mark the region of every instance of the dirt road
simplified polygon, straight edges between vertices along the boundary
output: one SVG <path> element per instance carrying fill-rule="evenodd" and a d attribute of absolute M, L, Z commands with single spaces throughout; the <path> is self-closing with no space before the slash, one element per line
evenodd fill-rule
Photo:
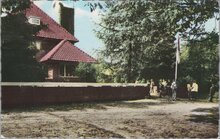
<path fill-rule="evenodd" d="M 6 137 L 69 137 L 73 138 L 80 137 L 117 137 L 115 138 L 127 137 L 180 137 L 216 138 L 218 135 L 218 103 L 194 102 L 189 102 L 185 100 L 170 102 L 164 99 L 144 99 L 142 100 L 101 103 L 73 104 L 58 106 L 47 106 L 29 109 L 20 109 L 7 111 L 3 111 L 2 117 L 2 134 Z"/>

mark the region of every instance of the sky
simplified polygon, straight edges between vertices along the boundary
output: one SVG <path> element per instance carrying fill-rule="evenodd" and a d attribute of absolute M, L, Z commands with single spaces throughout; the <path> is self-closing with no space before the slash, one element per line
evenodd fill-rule
<path fill-rule="evenodd" d="M 87 53 L 97 59 L 96 50 L 100 49 L 104 47 L 104 45 L 101 40 L 97 38 L 95 33 L 94 30 L 98 28 L 98 27 L 96 23 L 100 22 L 100 20 L 99 9 L 96 9 L 96 10 L 92 12 L 90 11 L 90 7 L 85 5 L 89 2 L 79 0 L 75 2 L 72 0 L 63 0 L 62 2 L 69 7 L 74 7 L 75 9 L 75 37 L 80 41 L 74 45 L 78 47 Z M 52 5 L 53 5 L 53 1 L 41 0 L 39 1 L 35 1 L 33 2 L 57 22 L 58 20 L 55 10 Z M 216 27 L 217 32 L 218 30 L 218 22 L 215 21 L 215 19 L 210 19 L 205 25 L 205 27 L 207 31 L 211 31 Z"/>

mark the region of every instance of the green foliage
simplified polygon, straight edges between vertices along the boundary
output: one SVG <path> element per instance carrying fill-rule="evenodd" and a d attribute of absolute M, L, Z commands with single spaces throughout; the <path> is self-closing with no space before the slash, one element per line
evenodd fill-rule
<path fill-rule="evenodd" d="M 2 0 L 1 3 L 2 7 L 1 8 L 1 13 L 11 14 L 14 13 L 18 13 L 24 11 L 25 9 L 30 7 L 31 1 L 29 0 L 18 0 L 20 1 L 16 0 Z"/>
<path fill-rule="evenodd" d="M 112 69 L 110 69 L 109 65 L 105 61 L 99 60 L 98 59 L 99 63 L 100 64 L 95 65 L 96 73 L 97 82 L 106 83 L 106 82 L 109 83 L 114 82 L 114 74 Z"/>
<path fill-rule="evenodd" d="M 214 32 L 211 32 L 211 33 L 197 40 L 191 41 L 188 45 L 184 47 L 183 51 L 184 51 L 183 59 L 184 59 L 179 66 L 179 76 L 180 80 L 182 80 L 183 84 L 190 81 L 191 80 L 197 80 L 199 84 L 202 91 L 208 91 L 209 86 L 211 82 L 217 83 L 218 79 L 219 78 L 215 76 L 218 75 L 218 65 L 219 61 L 218 54 L 218 34 Z"/>
<path fill-rule="evenodd" d="M 30 2 L 26 0 L 12 1 L 14 0 L 6 0 L 2 2 L 2 11 L 4 11 L 5 16 L 2 17 L 2 49 L 1 47 L 2 53 L 2 81 L 7 82 L 30 81 L 42 81 L 46 75 L 44 70 L 35 59 L 36 50 L 32 43 L 34 40 L 34 34 L 43 26 L 38 26 L 38 27 L 31 25 L 28 23 L 23 11 L 30 6 Z"/>
<path fill-rule="evenodd" d="M 108 13 L 102 18 L 100 25 L 101 29 L 97 31 L 97 36 L 105 43 L 105 49 L 101 51 L 102 57 L 111 64 L 111 69 L 113 69 L 116 77 L 121 81 L 128 82 L 133 82 L 138 78 L 151 79 L 149 78 L 160 79 L 160 78 L 169 79 L 174 78 L 175 51 L 174 44 L 176 34 L 179 33 L 184 37 L 190 36 L 194 39 L 204 34 L 205 34 L 203 25 L 206 21 L 214 16 L 214 13 L 218 11 L 216 0 L 204 1 L 187 1 L 189 0 L 175 1 L 172 0 L 168 1 L 140 0 L 135 1 L 119 1 L 110 6 Z"/>
<path fill-rule="evenodd" d="M 80 64 L 76 67 L 75 71 L 77 76 L 79 76 L 82 82 L 96 82 L 96 70 L 94 66 L 92 64 L 88 63 L 78 63 Z"/>
<path fill-rule="evenodd" d="M 125 82 L 125 78 L 119 74 L 122 74 L 120 73 L 120 69 L 116 69 L 111 62 L 107 62 L 101 58 L 98 59 L 99 62 L 100 63 L 95 65 L 97 78 L 97 82 L 108 83 L 121 83 Z"/>
<path fill-rule="evenodd" d="M 92 12 L 97 9 L 97 8 L 102 10 L 105 11 L 110 7 L 115 4 L 117 0 L 113 0 L 109 1 L 88 1 L 86 5 L 84 5 L 89 7 L 91 12 Z"/>

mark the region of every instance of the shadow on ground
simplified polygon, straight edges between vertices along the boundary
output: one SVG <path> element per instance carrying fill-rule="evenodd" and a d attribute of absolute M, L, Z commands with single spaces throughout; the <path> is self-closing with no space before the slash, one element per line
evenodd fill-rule
<path fill-rule="evenodd" d="M 195 109 L 191 112 L 194 113 L 189 116 L 190 117 L 189 120 L 193 122 L 204 123 L 210 123 L 218 125 L 219 116 L 219 112 L 218 107 L 214 107 L 210 108 L 201 108 Z"/>
<path fill-rule="evenodd" d="M 161 101 L 151 101 L 147 102 L 149 101 L 144 102 L 140 102 L 128 101 L 120 101 L 114 102 L 104 103 L 103 105 L 112 107 L 116 107 L 129 108 L 137 108 L 135 109 L 140 108 L 148 108 L 149 106 L 162 105 L 168 104 L 172 104 L 174 102 L 171 102 L 164 100 L 161 99 Z"/>
<path fill-rule="evenodd" d="M 58 111 L 62 111 L 79 110 L 94 109 L 99 110 L 103 110 L 107 109 L 104 107 L 99 103 L 72 103 L 70 104 L 63 104 L 47 105 L 43 105 L 27 106 L 21 106 L 16 108 L 10 109 L 6 109 L 2 110 L 2 113 L 6 113 L 13 112 L 17 113 L 24 112 L 37 112 L 42 111 L 49 112 Z"/>
<path fill-rule="evenodd" d="M 172 102 L 168 101 L 165 99 L 160 99 L 160 101 L 150 101 L 150 98 L 149 101 L 117 101 L 103 102 L 99 102 L 81 103 L 61 104 L 54 105 L 50 105 L 32 106 L 24 106 L 12 109 L 4 109 L 3 108 L 2 113 L 16 112 L 14 113 L 25 112 L 35 112 L 44 111 L 49 112 L 58 111 L 62 111 L 79 110 L 93 109 L 98 110 L 106 110 L 110 107 L 114 107 L 129 108 L 147 108 L 150 106 L 156 105 L 160 105 L 171 104 L 175 102 Z"/>

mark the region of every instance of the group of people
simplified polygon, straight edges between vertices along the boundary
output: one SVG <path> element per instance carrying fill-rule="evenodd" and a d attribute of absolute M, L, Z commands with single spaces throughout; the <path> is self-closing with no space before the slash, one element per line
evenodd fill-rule
<path fill-rule="evenodd" d="M 151 98 L 151 94 L 156 93 L 160 94 L 159 95 L 159 97 L 167 96 L 173 101 L 177 100 L 176 99 L 177 91 L 177 84 L 175 80 L 174 80 L 171 82 L 170 80 L 164 81 L 166 80 L 162 80 L 158 82 L 155 82 L 152 78 L 150 82 L 150 83 L 147 84 L 147 97 L 150 98 Z M 196 100 L 198 97 L 199 86 L 195 79 L 192 82 L 188 83 L 186 87 L 187 87 L 187 91 L 188 99 L 191 100 Z M 209 91 L 209 96 L 208 101 L 211 102 L 213 101 L 213 97 L 216 91 L 218 90 L 216 85 L 213 82 L 212 84 Z M 154 87 L 157 86 L 156 88 Z"/>
<path fill-rule="evenodd" d="M 199 87 L 196 81 L 195 80 L 191 83 L 188 83 L 187 86 L 187 92 L 189 100 L 195 100 L 198 96 L 198 89 Z"/>
<path fill-rule="evenodd" d="M 147 86 L 147 95 L 150 99 L 151 95 L 150 94 L 154 93 L 156 91 L 158 94 L 159 92 L 159 97 L 166 96 L 167 96 L 173 100 L 171 101 L 175 101 L 176 99 L 177 87 L 177 85 L 174 79 L 172 83 L 171 84 L 170 80 L 167 81 L 163 80 L 158 83 L 157 82 L 156 84 L 152 78 L 150 82 Z M 155 86 L 157 86 L 157 90 L 154 89 Z"/>
<path fill-rule="evenodd" d="M 187 84 L 188 99 L 189 98 L 191 100 L 195 100 L 198 96 L 198 88 L 199 88 L 197 83 L 196 82 L 195 80 L 194 82 L 190 83 Z M 210 87 L 209 92 L 208 100 L 209 102 L 213 102 L 213 98 L 216 91 L 218 91 L 218 87 L 217 87 L 216 83 L 212 82 Z"/>

